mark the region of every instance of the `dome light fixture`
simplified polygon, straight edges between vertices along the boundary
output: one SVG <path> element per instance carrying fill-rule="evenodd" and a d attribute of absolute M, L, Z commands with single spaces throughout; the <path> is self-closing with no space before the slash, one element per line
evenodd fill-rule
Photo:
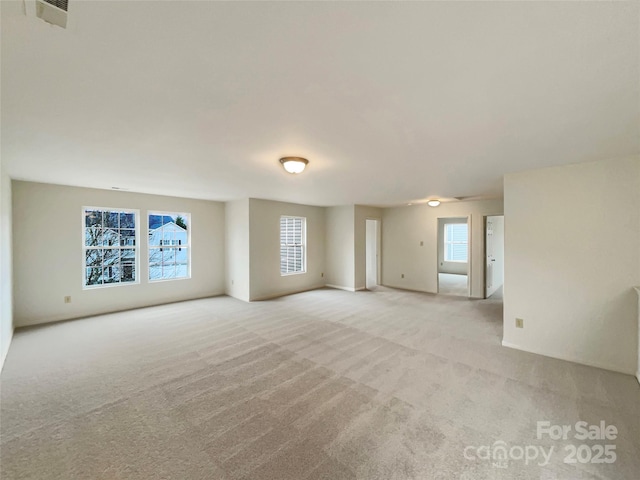
<path fill-rule="evenodd" d="M 435 207 L 439 206 L 441 202 L 439 200 L 435 199 L 436 200 L 430 200 L 426 203 L 431 207 Z"/>
<path fill-rule="evenodd" d="M 293 174 L 297 174 L 302 173 L 309 162 L 307 159 L 300 157 L 284 157 L 279 160 L 285 170 L 289 173 Z"/>

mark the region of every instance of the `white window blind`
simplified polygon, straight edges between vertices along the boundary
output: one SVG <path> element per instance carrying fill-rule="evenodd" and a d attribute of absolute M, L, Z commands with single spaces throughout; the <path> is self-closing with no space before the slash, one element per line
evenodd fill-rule
<path fill-rule="evenodd" d="M 465 222 L 461 224 L 445 224 L 444 256 L 444 260 L 448 262 L 468 262 L 468 226 Z"/>
<path fill-rule="evenodd" d="M 281 216 L 280 221 L 280 252 L 281 256 L 280 263 L 280 270 L 282 275 L 297 273 L 303 273 L 306 271 L 305 258 L 306 230 L 306 219 L 302 217 Z"/>

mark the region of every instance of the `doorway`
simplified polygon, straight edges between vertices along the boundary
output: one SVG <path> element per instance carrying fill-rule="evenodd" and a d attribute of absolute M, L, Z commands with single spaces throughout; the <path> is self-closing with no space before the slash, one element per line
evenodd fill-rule
<path fill-rule="evenodd" d="M 470 297 L 469 291 L 470 239 L 469 217 L 464 217 L 438 218 L 438 260 L 437 269 L 438 283 L 437 292 L 441 294 Z"/>
<path fill-rule="evenodd" d="M 366 219 L 366 290 L 374 290 L 380 283 L 380 249 L 381 243 L 380 239 L 381 235 L 380 223 L 380 219 Z"/>
<path fill-rule="evenodd" d="M 504 215 L 485 216 L 485 298 L 501 299 L 503 294 L 504 278 Z"/>

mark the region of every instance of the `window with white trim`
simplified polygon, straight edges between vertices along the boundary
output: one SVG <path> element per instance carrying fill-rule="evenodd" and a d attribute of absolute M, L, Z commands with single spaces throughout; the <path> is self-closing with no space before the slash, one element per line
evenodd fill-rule
<path fill-rule="evenodd" d="M 190 278 L 190 213 L 176 213 L 150 212 L 148 216 L 149 236 L 149 280 L 154 281 Z"/>
<path fill-rule="evenodd" d="M 138 258 L 137 243 L 139 211 L 135 210 L 101 208 L 97 207 L 84 207 L 83 245 L 84 263 L 84 288 L 90 288 L 111 285 L 137 283 L 137 272 Z"/>
<path fill-rule="evenodd" d="M 306 218 L 302 217 L 280 216 L 280 269 L 281 275 L 286 275 L 306 272 Z"/>
<path fill-rule="evenodd" d="M 444 245 L 444 260 L 448 262 L 468 262 L 468 223 L 449 223 L 445 224 Z"/>

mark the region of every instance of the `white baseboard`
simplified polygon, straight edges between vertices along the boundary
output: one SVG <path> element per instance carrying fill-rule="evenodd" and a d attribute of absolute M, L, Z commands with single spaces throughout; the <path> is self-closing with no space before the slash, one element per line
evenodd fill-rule
<path fill-rule="evenodd" d="M 6 349 L 2 352 L 0 352 L 0 372 L 4 366 L 5 361 L 9 351 L 11 343 L 13 339 L 14 332 L 14 328 L 11 328 L 11 329 L 10 333 L 8 337 Z"/>
<path fill-rule="evenodd" d="M 502 346 L 534 354 L 556 359 L 593 367 L 625 374 L 634 375 L 634 373 L 609 364 L 599 362 L 595 362 L 565 355 L 561 355 L 545 352 L 537 351 L 519 346 L 502 340 Z"/>
<path fill-rule="evenodd" d="M 280 293 L 276 293 L 258 297 L 252 298 L 249 301 L 249 302 L 269 300 L 289 295 L 292 295 L 309 291 L 320 289 L 325 287 L 325 285 L 317 285 L 314 286 L 298 290 L 284 292 Z"/>
<path fill-rule="evenodd" d="M 356 289 L 352 287 L 340 286 L 338 285 L 326 284 L 326 287 L 336 289 L 353 292 L 357 291 L 356 290 Z"/>

